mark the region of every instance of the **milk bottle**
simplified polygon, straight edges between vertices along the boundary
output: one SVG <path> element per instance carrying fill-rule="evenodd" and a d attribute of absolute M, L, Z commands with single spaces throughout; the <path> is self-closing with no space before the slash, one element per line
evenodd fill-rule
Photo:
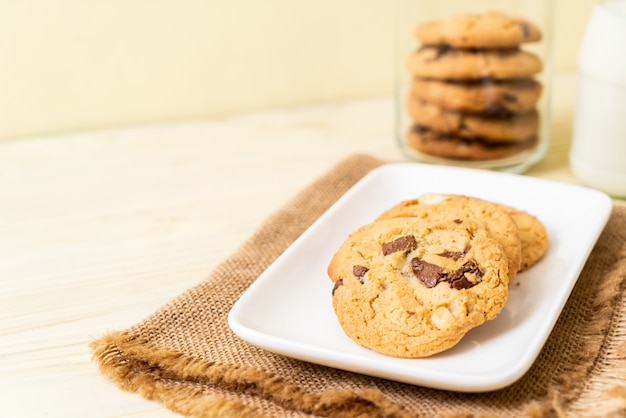
<path fill-rule="evenodd" d="M 583 183 L 617 197 L 626 197 L 626 0 L 603 0 L 595 5 L 583 39 L 579 56 L 579 82 L 577 102 L 574 120 L 572 144 L 570 152 L 570 161 L 573 172 Z"/>

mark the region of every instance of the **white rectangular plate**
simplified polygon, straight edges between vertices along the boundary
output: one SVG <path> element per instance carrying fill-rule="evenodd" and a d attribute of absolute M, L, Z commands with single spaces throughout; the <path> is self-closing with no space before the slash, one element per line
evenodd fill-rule
<path fill-rule="evenodd" d="M 306 361 L 355 372 L 429 387 L 468 392 L 496 390 L 515 382 L 528 370 L 540 352 L 563 308 L 589 254 L 606 223 L 612 208 L 612 201 L 606 194 L 587 188 L 518 175 L 479 170 L 408 163 L 395 163 L 379 167 L 360 180 L 291 245 L 244 293 L 229 313 L 229 325 L 236 334 L 250 343 L 273 352 Z M 545 224 L 550 240 L 546 255 L 535 265 L 516 277 L 520 285 L 512 285 L 506 306 L 497 318 L 472 330 L 453 348 L 428 358 L 402 359 L 382 355 L 359 346 L 344 334 L 334 314 L 331 299 L 332 283 L 326 273 L 328 262 L 350 232 L 375 218 L 384 210 L 402 201 L 428 192 L 464 194 L 501 203 L 530 212 Z"/>

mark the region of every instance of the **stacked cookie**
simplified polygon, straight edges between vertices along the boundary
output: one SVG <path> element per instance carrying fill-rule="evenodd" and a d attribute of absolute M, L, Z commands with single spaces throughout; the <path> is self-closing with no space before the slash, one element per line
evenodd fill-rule
<path fill-rule="evenodd" d="M 428 194 L 415 199 L 401 202 L 383 213 L 374 221 L 359 228 L 350 234 L 334 255 L 328 266 L 328 274 L 334 285 L 332 292 L 333 305 L 337 318 L 345 333 L 360 345 L 386 355 L 408 358 L 428 356 L 454 347 L 469 330 L 495 318 L 503 308 L 508 298 L 508 289 L 518 273 L 535 264 L 545 253 L 548 241 L 546 229 L 538 219 L 527 212 L 472 197 L 456 195 Z"/>
<path fill-rule="evenodd" d="M 538 140 L 539 118 L 536 106 L 542 91 L 542 84 L 533 77 L 542 71 L 542 61 L 538 56 L 520 48 L 523 43 L 540 41 L 542 35 L 538 27 L 529 21 L 493 12 L 480 15 L 458 15 L 446 20 L 424 23 L 417 28 L 416 35 L 422 46 L 409 57 L 407 64 L 412 80 L 407 106 L 412 125 L 407 137 L 408 146 L 422 153 L 443 158 L 462 160 L 489 160 L 505 158 L 536 146 Z"/>

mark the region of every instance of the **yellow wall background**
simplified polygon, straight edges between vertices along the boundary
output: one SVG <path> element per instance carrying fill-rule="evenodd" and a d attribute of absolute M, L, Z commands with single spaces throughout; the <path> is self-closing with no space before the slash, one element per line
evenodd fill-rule
<path fill-rule="evenodd" d="M 393 88 L 393 2 L 379 0 L 56 0 L 0 0 L 0 139 L 147 122 L 184 120 L 222 116 L 233 112 L 347 99 L 391 93 Z M 555 0 L 554 62 L 556 71 L 574 71 L 582 33 L 595 0 Z"/>

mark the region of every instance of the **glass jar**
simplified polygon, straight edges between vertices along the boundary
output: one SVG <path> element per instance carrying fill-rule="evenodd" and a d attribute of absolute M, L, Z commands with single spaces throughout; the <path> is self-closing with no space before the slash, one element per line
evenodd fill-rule
<path fill-rule="evenodd" d="M 397 0 L 396 41 L 396 135 L 399 146 L 408 157 L 420 162 L 456 165 L 521 173 L 542 159 L 550 143 L 551 124 L 549 108 L 552 66 L 551 42 L 553 2 L 548 0 Z"/>

